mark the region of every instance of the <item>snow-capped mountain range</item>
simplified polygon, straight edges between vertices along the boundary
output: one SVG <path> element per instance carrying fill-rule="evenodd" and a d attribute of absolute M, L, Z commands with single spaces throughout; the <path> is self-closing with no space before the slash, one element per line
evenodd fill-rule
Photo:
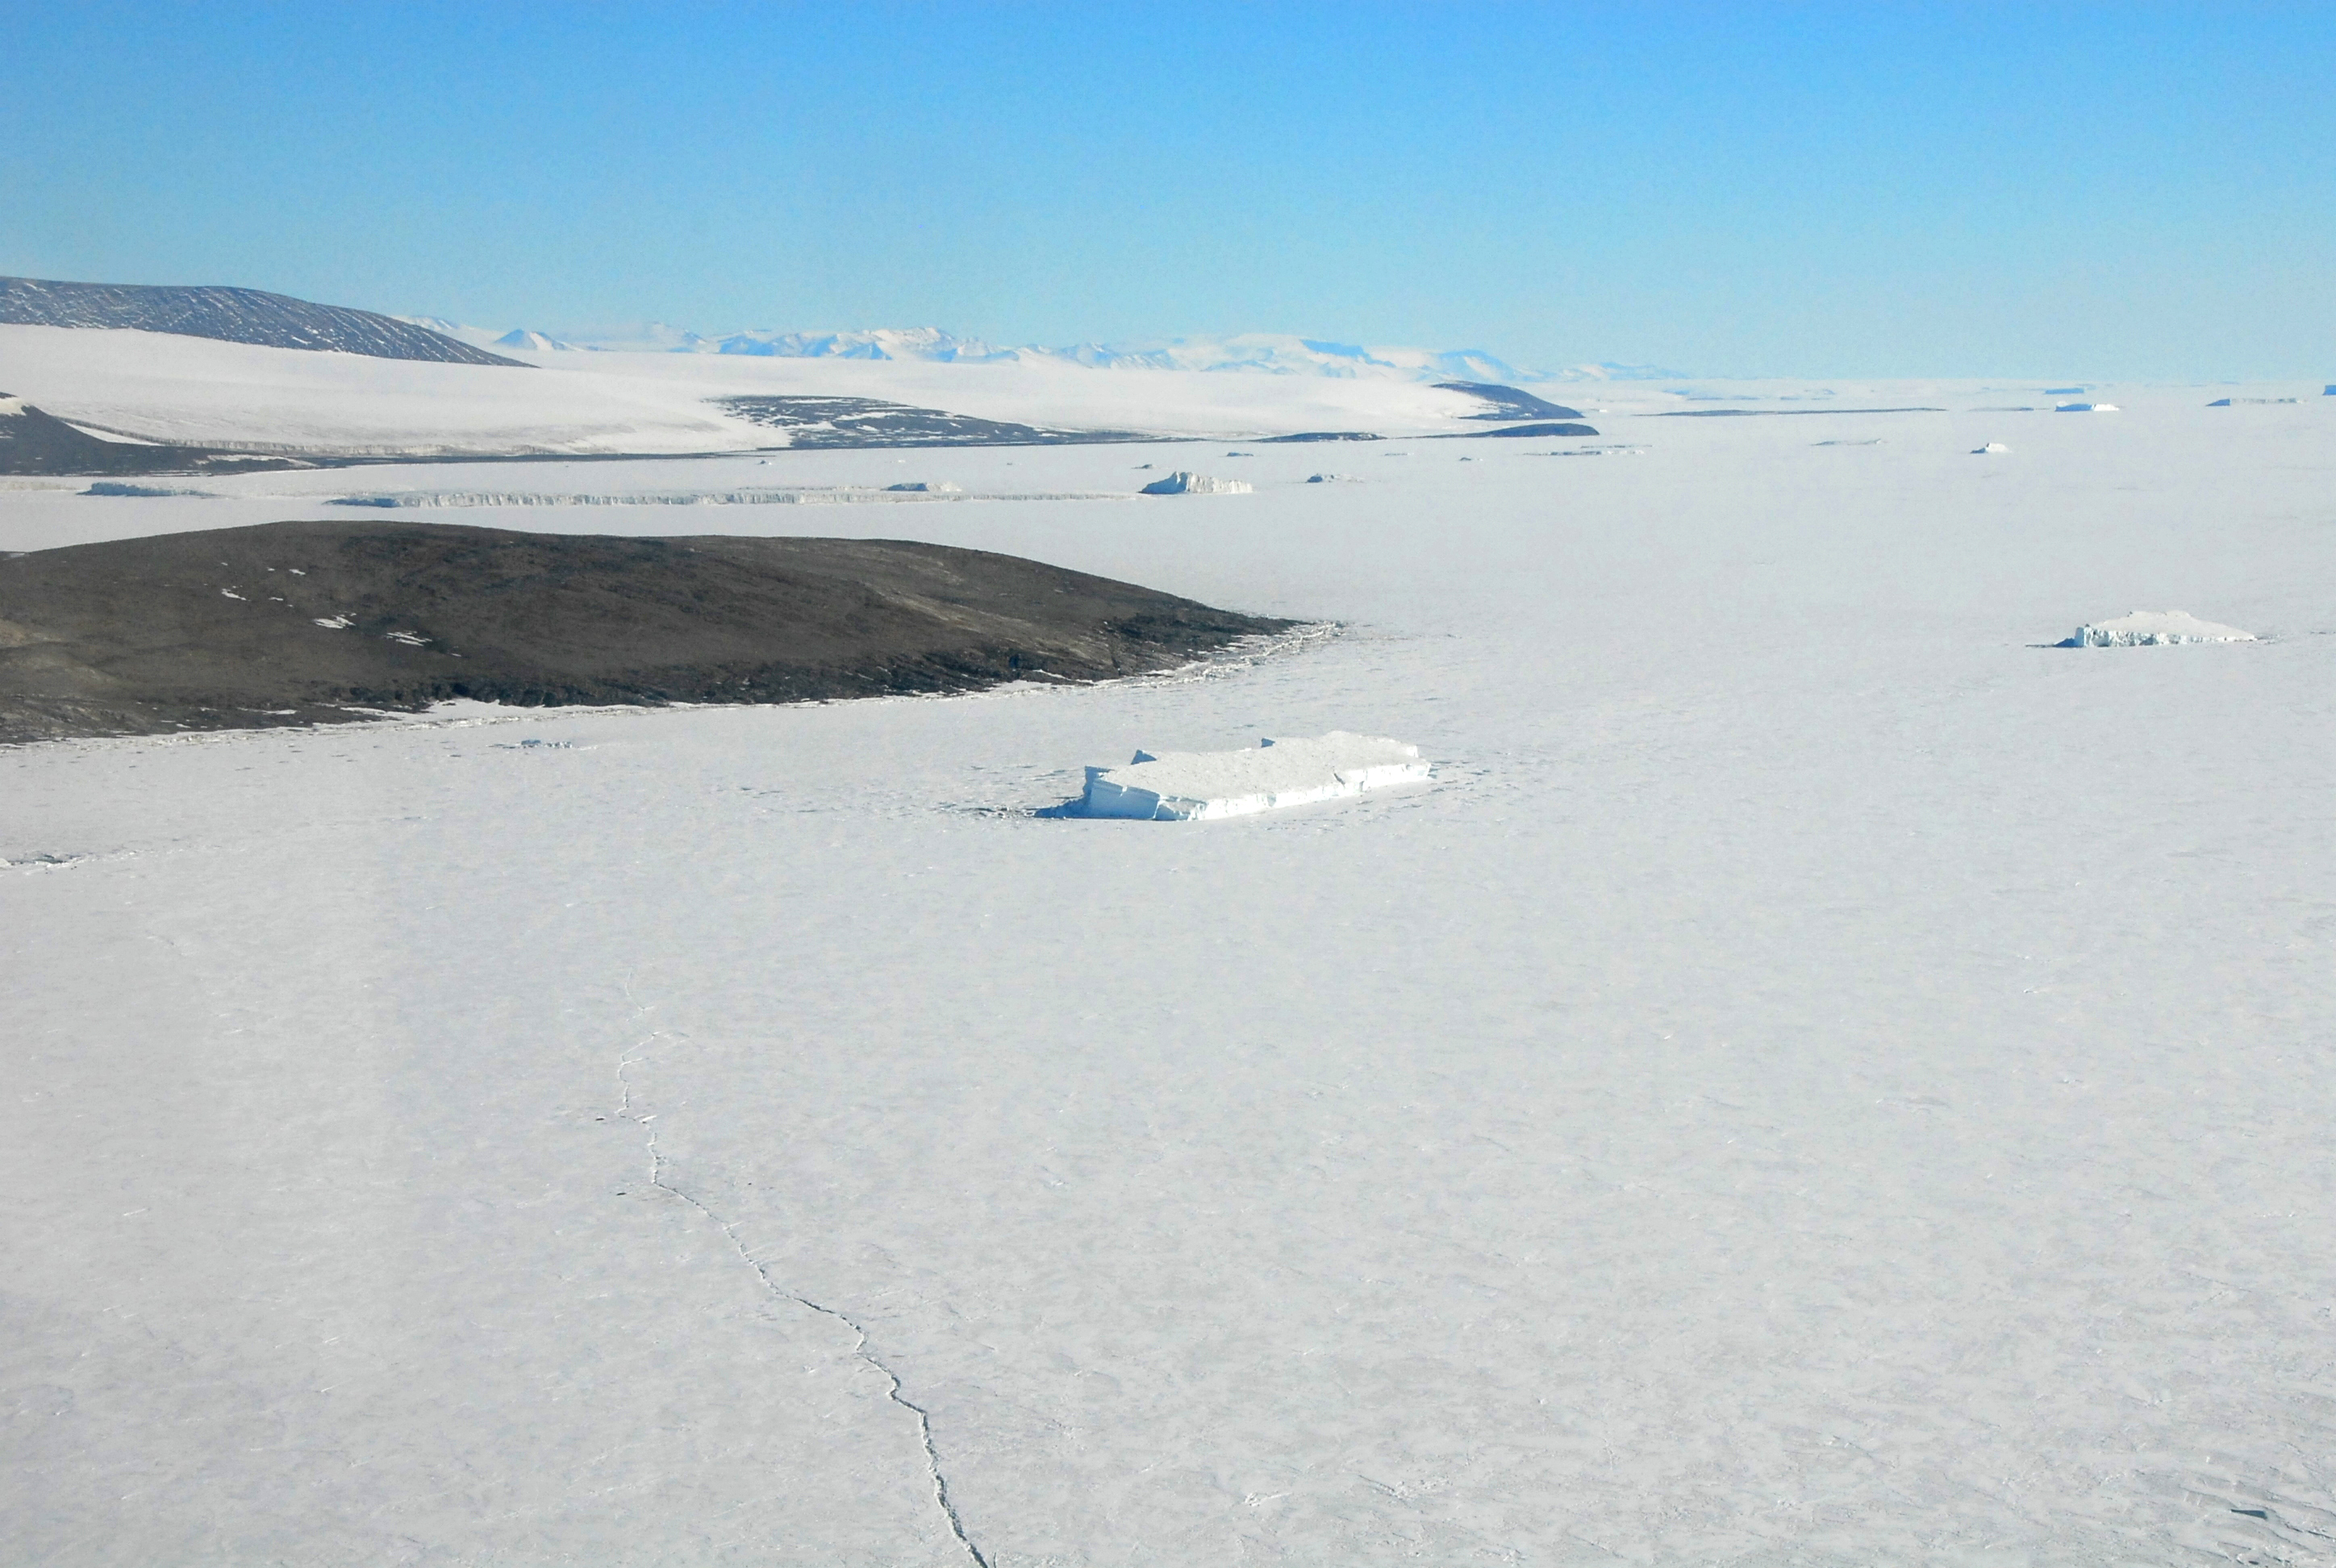
<path fill-rule="evenodd" d="M 713 337 L 661 324 L 555 336 L 522 327 L 501 333 L 429 317 L 405 317 L 404 320 L 480 347 L 537 353 L 596 350 L 972 364 L 1055 364 L 1102 369 L 1136 368 L 1330 376 L 1355 379 L 1435 382 L 1456 379 L 1505 384 L 1660 379 L 1682 374 L 1663 368 L 1604 362 L 1547 371 L 1519 367 L 1481 349 L 1434 351 L 1411 347 L 1357 345 L 1279 334 L 1257 333 L 1107 345 L 1086 343 L 1066 347 L 1007 346 L 930 327 L 810 333 L 757 329 Z"/>

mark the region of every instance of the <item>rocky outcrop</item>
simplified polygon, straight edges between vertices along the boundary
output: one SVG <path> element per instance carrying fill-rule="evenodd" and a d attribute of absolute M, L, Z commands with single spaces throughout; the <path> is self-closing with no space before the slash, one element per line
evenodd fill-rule
<path fill-rule="evenodd" d="M 1154 590 L 999 554 L 901 541 L 788 538 L 562 536 L 431 523 L 291 521 L 77 546 L 0 559 L 0 741 L 327 723 L 464 697 L 519 705 L 753 703 L 972 690 L 1020 678 L 1082 682 L 1167 668 L 1290 623 L 1221 610 Z"/>

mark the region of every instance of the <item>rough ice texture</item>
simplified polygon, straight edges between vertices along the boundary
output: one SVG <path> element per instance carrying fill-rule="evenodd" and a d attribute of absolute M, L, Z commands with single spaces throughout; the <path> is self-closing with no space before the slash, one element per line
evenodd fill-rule
<path fill-rule="evenodd" d="M 2238 628 L 2205 621 L 2179 610 L 2155 612 L 2136 610 L 2123 617 L 2082 626 L 2060 647 L 2121 647 L 2257 640 L 2253 634 Z"/>
<path fill-rule="evenodd" d="M 1141 493 L 1152 495 L 1250 493 L 1253 487 L 1245 482 L 1219 479 L 1185 471 L 1178 471 L 1142 488 Z"/>
<path fill-rule="evenodd" d="M 1212 753 L 1136 753 L 1130 765 L 1115 768 L 1088 767 L 1081 807 L 1088 816 L 1157 820 L 1209 820 L 1321 802 L 1397 784 L 1425 781 L 1431 771 L 1415 745 L 1384 737 L 1336 731 L 1314 739 L 1262 740 L 1258 748 Z"/>

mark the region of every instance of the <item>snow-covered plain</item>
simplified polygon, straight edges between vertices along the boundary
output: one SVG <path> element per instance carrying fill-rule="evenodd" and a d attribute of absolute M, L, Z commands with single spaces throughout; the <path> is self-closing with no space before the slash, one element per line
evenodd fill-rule
<path fill-rule="evenodd" d="M 1470 1563 L 2046 1564 L 2336 1562 L 2336 1076 L 2335 455 L 2326 404 L 2208 413 L 2209 388 L 2112 387 L 2117 419 L 2049 419 L 2038 388 L 1839 386 L 1858 405 L 1950 404 L 1938 415 L 1610 420 L 1637 462 L 1552 463 L 1565 443 L 1397 440 L 1338 453 L 1356 483 L 1307 485 L 1320 453 L 1261 445 L 1223 503 L 999 500 L 921 508 L 482 508 L 459 520 L 578 531 L 900 533 L 1025 554 L 1244 609 L 1346 624 L 1299 651 L 1124 686 L 785 708 L 449 716 L 375 728 L 63 745 L 0 754 L 0 999 L 9 1028 L 3 1493 L 11 1553 L 34 1563 Z M 1097 758 L 1348 728 L 1419 742 L 1433 784 L 1169 832 L 1046 817 Z M 365 483 L 476 492 L 954 482 L 981 492 L 1129 491 L 1176 448 L 1083 447 L 369 470 Z M 0 489 L 0 549 L 315 514 L 347 472 L 209 480 L 228 500 Z M 2111 607 L 2175 603 L 2263 640 L 2109 653 L 2039 647 Z M 1818 388 L 1701 388 L 1798 409 Z"/>
<path fill-rule="evenodd" d="M 151 333 L 0 325 L 0 391 L 102 433 L 180 443 L 221 443 L 303 456 L 666 453 L 740 451 L 785 445 L 787 434 L 709 401 L 726 396 L 806 394 L 873 397 L 973 415 L 1060 425 L 1222 437 L 1356 428 L 1407 433 L 1468 428 L 1455 422 L 1484 412 L 1480 400 L 1417 382 L 1236 375 L 1179 369 L 1096 370 L 1066 361 L 973 365 L 694 355 L 539 351 L 510 344 L 500 349 L 531 368 L 451 365 L 288 350 Z"/>

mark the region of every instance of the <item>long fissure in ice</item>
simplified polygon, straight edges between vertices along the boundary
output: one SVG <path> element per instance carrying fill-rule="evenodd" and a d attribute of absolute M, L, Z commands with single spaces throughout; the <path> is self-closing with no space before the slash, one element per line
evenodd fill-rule
<path fill-rule="evenodd" d="M 616 1115 L 644 1128 L 651 1185 L 687 1203 L 715 1226 L 769 1294 L 840 1323 L 854 1334 L 853 1356 L 886 1378 L 888 1399 L 915 1417 L 927 1473 L 937 1504 L 953 1538 L 977 1568 L 993 1568 L 989 1559 L 971 1538 L 955 1505 L 934 1439 L 930 1411 L 907 1397 L 900 1376 L 874 1352 L 865 1328 L 851 1315 L 781 1285 L 745 1245 L 732 1222 L 691 1193 L 665 1179 L 665 1160 L 657 1148 L 657 1133 L 648 1117 L 633 1115 L 628 1068 L 647 1058 L 644 1050 L 665 1033 L 661 1030 L 637 1044 L 636 1054 L 621 1058 L 617 1070 L 620 1092 Z"/>

